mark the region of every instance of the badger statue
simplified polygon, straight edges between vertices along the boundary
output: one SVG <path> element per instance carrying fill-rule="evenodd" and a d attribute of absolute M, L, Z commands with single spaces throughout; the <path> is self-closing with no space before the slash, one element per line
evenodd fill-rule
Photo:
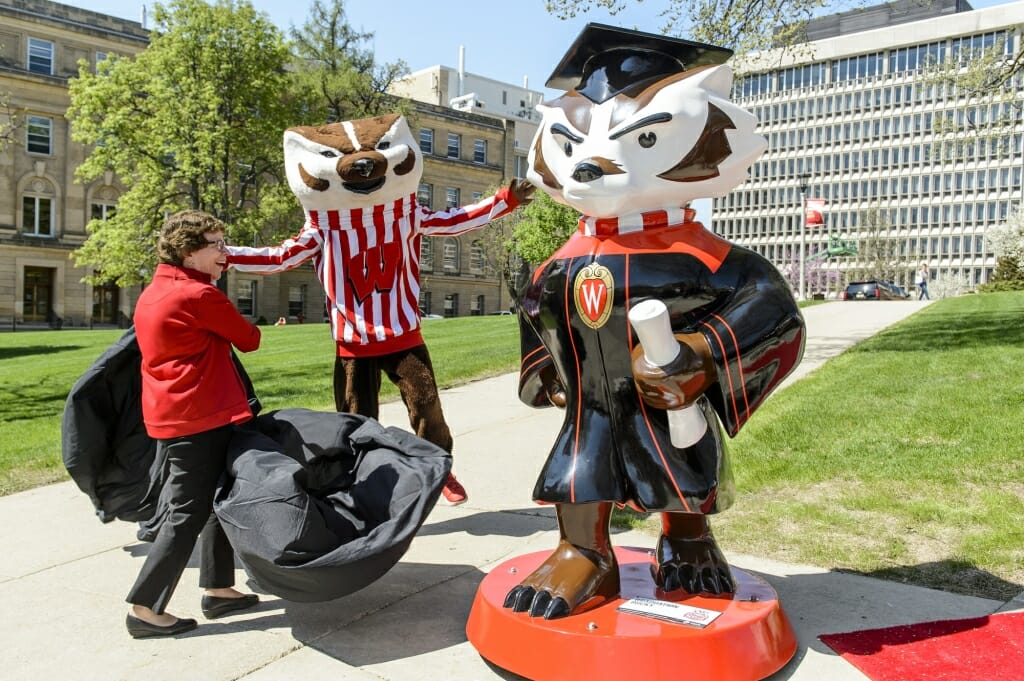
<path fill-rule="evenodd" d="M 661 514 L 662 528 L 656 550 L 656 584 L 663 590 L 730 595 L 736 584 L 709 527 L 708 516 L 731 505 L 733 488 L 724 433 L 732 437 L 801 359 L 805 326 L 791 290 L 774 266 L 755 252 L 731 244 L 695 221 L 692 199 L 723 196 L 746 178 L 748 166 L 765 150 L 766 140 L 754 132 L 756 118 L 728 101 L 732 79 L 724 48 L 594 24 L 587 25 L 546 84 L 566 94 L 539 107 L 543 117 L 530 152 L 528 180 L 556 200 L 580 211 L 579 228 L 549 260 L 538 266 L 519 292 L 522 362 L 519 395 L 528 406 L 564 408 L 564 421 L 534 488 L 534 500 L 555 505 L 560 531 L 559 545 L 538 568 L 507 593 L 503 607 L 548 619 L 567 616 L 619 595 L 619 574 L 608 528 L 615 504 Z M 664 303 L 679 352 L 668 366 L 654 366 L 647 358 L 628 321 L 629 310 L 650 299 Z M 668 410 L 692 407 L 701 424 L 694 443 L 677 447 L 670 436 Z"/>

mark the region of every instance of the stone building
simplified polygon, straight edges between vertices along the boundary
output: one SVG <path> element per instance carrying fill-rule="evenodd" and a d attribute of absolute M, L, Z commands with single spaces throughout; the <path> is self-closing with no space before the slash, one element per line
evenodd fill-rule
<path fill-rule="evenodd" d="M 129 318 L 138 290 L 122 290 L 112 286 L 94 287 L 81 281 L 91 272 L 75 265 L 69 254 L 85 240 L 85 223 L 114 209 L 123 188 L 111 173 L 87 185 L 75 183 L 74 172 L 88 151 L 70 140 L 69 124 L 64 116 L 69 104 L 67 81 L 78 73 L 78 60 L 84 60 L 92 68 L 109 54 L 131 55 L 140 51 L 148 45 L 148 34 L 138 22 L 128 21 L 43 0 L 0 0 L 0 95 L 8 104 L 0 110 L 0 125 L 8 124 L 13 113 L 17 125 L 12 142 L 0 151 L 0 329 L 19 324 L 31 326 L 81 326 L 122 324 Z"/>
<path fill-rule="evenodd" d="M 141 23 L 43 0 L 0 0 L 0 97 L 9 107 L 0 109 L 0 126 L 15 117 L 13 141 L 0 151 L 0 330 L 19 328 L 126 326 L 130 319 L 141 287 L 92 286 L 83 280 L 93 271 L 76 265 L 71 255 L 86 239 L 86 223 L 113 213 L 124 188 L 111 173 L 85 186 L 75 181 L 75 169 L 87 157 L 88 149 L 72 141 L 65 114 L 69 105 L 68 80 L 78 74 L 79 59 L 93 67 L 108 54 L 130 55 L 144 50 L 150 35 Z M 469 203 L 508 183 L 516 173 L 516 158 L 525 158 L 525 149 L 517 154 L 515 121 L 418 101 L 410 121 L 426 157 L 420 201 L 435 210 Z M 498 273 L 485 265 L 472 234 L 453 239 L 423 239 L 422 306 L 425 312 L 447 316 L 482 314 L 508 309 L 508 298 Z M 320 321 L 324 315 L 324 294 L 310 263 L 292 271 L 272 276 L 251 276 L 229 271 L 224 279 L 225 290 L 242 313 L 256 321 Z"/>

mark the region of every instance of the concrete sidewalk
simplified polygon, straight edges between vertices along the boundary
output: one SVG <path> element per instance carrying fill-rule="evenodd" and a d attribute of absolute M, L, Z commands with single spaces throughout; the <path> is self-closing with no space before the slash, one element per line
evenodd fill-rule
<path fill-rule="evenodd" d="M 201 618 L 195 558 L 186 572 L 168 609 L 176 615 L 199 618 L 200 628 L 180 638 L 132 641 L 124 629 L 125 596 L 149 547 L 135 540 L 133 524 L 99 524 L 86 497 L 69 481 L 0 499 L 0 524 L 4 529 L 5 560 L 0 561 L 0 636 L 4 652 L 0 678 L 16 680 L 77 679 L 131 679 L 399 681 L 475 681 L 519 678 L 487 664 L 466 640 L 465 623 L 479 582 L 491 567 L 514 556 L 555 547 L 557 531 L 552 508 L 535 506 L 530 497 L 535 478 L 563 417 L 556 409 L 532 410 L 516 399 L 517 376 L 511 374 L 445 391 L 442 400 L 456 436 L 455 468 L 471 495 L 468 504 L 454 508 L 438 505 L 401 563 L 376 583 L 348 597 L 327 603 L 297 604 L 266 596 L 255 610 L 209 623 Z M 729 554 L 732 564 L 759 574 L 774 586 L 800 640 L 796 657 L 772 679 L 851 681 L 865 677 L 816 639 L 821 634 L 939 619 L 987 615 L 1007 606 L 1002 602 L 966 597 L 847 574 Z M 927 303 L 907 302 L 830 303 L 805 309 L 809 335 L 801 376 L 855 342 L 915 312 Z M 404 408 L 400 403 L 385 405 L 382 422 L 408 427 Z M 627 532 L 616 537 L 616 545 L 653 546 L 653 538 Z M 239 584 L 246 584 L 245 573 L 238 571 Z"/>

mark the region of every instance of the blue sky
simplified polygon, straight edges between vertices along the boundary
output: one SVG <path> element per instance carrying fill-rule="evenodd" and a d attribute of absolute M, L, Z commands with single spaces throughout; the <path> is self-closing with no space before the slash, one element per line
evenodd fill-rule
<path fill-rule="evenodd" d="M 464 0 L 348 0 L 345 4 L 348 21 L 355 28 L 374 33 L 373 47 L 378 62 L 392 62 L 402 58 L 413 71 L 439 64 L 457 68 L 460 44 L 466 51 L 466 70 L 471 73 L 519 85 L 527 78 L 530 89 L 542 91 L 548 98 L 554 94 L 543 85 L 565 51 L 586 23 L 591 21 L 633 28 L 658 33 L 662 24 L 657 13 L 667 4 L 656 0 L 630 1 L 627 9 L 613 17 L 602 9 L 595 9 L 582 16 L 563 21 L 547 13 L 544 0 L 468 3 Z M 292 25 L 301 26 L 305 21 L 309 4 L 308 0 L 250 0 L 257 10 L 265 12 L 276 25 L 286 30 Z M 151 10 L 154 3 L 137 0 L 60 0 L 67 4 L 136 21 L 140 20 L 143 3 Z M 1006 0 L 972 0 L 974 8 L 1005 4 Z M 466 11 L 475 4 L 479 9 Z"/>

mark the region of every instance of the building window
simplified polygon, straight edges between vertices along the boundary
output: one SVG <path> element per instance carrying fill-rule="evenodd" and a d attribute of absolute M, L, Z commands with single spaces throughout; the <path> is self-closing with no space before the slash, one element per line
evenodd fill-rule
<path fill-rule="evenodd" d="M 251 317 L 256 317 L 256 280 L 240 280 L 237 285 L 237 309 L 241 315 Z"/>
<path fill-rule="evenodd" d="M 474 163 L 484 165 L 487 161 L 487 144 L 486 140 L 475 139 L 474 142 Z"/>
<path fill-rule="evenodd" d="M 90 218 L 93 220 L 105 221 L 113 217 L 116 213 L 116 205 L 105 203 L 92 203 L 91 206 Z"/>
<path fill-rule="evenodd" d="M 461 135 L 453 133 L 449 133 L 447 139 L 448 139 L 447 156 L 449 158 L 459 159 L 461 156 Z"/>
<path fill-rule="evenodd" d="M 54 49 L 54 45 L 52 42 L 30 37 L 28 40 L 28 70 L 33 73 L 37 73 L 47 75 L 53 75 Z"/>
<path fill-rule="evenodd" d="M 52 119 L 46 117 L 36 116 L 28 116 L 26 119 L 26 131 L 27 135 L 26 142 L 27 151 L 34 154 L 49 155 L 52 153 L 51 145 L 52 137 Z"/>
<path fill-rule="evenodd" d="M 420 131 L 420 137 L 419 144 L 421 151 L 425 154 L 433 154 L 433 143 L 434 133 L 433 129 L 421 128 Z"/>
<path fill-rule="evenodd" d="M 444 240 L 443 251 L 443 268 L 446 273 L 458 273 L 459 269 L 459 243 L 457 239 L 453 237 L 449 237 Z"/>
<path fill-rule="evenodd" d="M 23 199 L 23 233 L 31 235 L 48 237 L 53 236 L 53 200 L 47 197 L 25 195 Z"/>
<path fill-rule="evenodd" d="M 420 264 L 421 270 L 432 271 L 433 269 L 433 238 L 429 237 L 425 237 L 421 239 L 420 248 Z"/>
<path fill-rule="evenodd" d="M 417 193 L 417 200 L 418 204 L 429 209 L 433 208 L 433 188 L 431 184 L 427 183 L 420 183 Z"/>
<path fill-rule="evenodd" d="M 458 294 L 454 293 L 445 295 L 444 306 L 444 312 L 443 316 L 447 318 L 450 317 L 454 317 L 458 316 Z"/>
<path fill-rule="evenodd" d="M 484 264 L 485 266 L 484 250 L 482 246 L 479 242 L 474 242 L 471 247 L 470 254 L 470 260 L 469 264 L 470 272 L 474 274 L 484 274 Z"/>
<path fill-rule="evenodd" d="M 25 321 L 45 321 L 49 319 L 52 308 L 53 278 L 55 270 L 51 268 L 33 267 L 25 266 L 23 277 L 23 305 L 22 316 Z"/>
<path fill-rule="evenodd" d="M 307 286 L 303 285 L 289 287 L 288 308 L 288 315 L 297 319 L 300 323 L 304 321 L 305 315 L 306 296 Z"/>
<path fill-rule="evenodd" d="M 431 292 L 421 290 L 419 298 L 419 311 L 421 315 L 431 314 L 432 297 Z"/>
<path fill-rule="evenodd" d="M 526 177 L 526 174 L 529 168 L 528 157 L 516 155 L 514 159 L 514 174 L 517 179 L 522 179 Z"/>
<path fill-rule="evenodd" d="M 470 312 L 471 316 L 478 316 L 484 314 L 485 304 L 485 296 L 481 294 L 474 297 L 471 302 L 470 307 Z"/>
<path fill-rule="evenodd" d="M 446 188 L 446 208 L 458 207 L 460 204 L 460 190 L 457 188 Z"/>

